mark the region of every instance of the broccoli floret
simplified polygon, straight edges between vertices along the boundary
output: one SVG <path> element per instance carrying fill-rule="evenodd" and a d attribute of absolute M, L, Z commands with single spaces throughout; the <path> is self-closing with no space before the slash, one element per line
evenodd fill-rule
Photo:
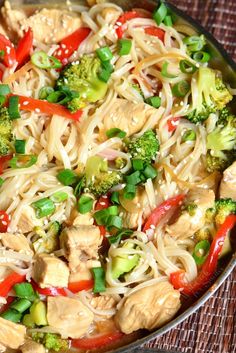
<path fill-rule="evenodd" d="M 210 241 L 212 237 L 212 235 L 210 229 L 206 227 L 202 228 L 195 233 L 194 236 L 198 243 L 199 242 L 203 240 L 207 240 Z"/>
<path fill-rule="evenodd" d="M 198 97 L 197 98 L 196 108 L 189 114 L 187 115 L 187 119 L 194 123 L 199 123 L 205 120 L 209 117 L 209 114 L 217 111 L 222 109 L 231 101 L 233 97 L 228 90 L 221 79 L 216 76 L 216 71 L 213 70 L 207 67 L 200 67 L 198 71 L 197 82 Z"/>
<path fill-rule="evenodd" d="M 35 230 L 36 234 L 40 237 L 34 242 L 33 241 L 33 246 L 36 253 L 51 253 L 56 250 L 58 249 L 59 241 L 59 237 L 58 237 L 61 227 L 59 223 L 60 222 L 54 221 L 50 226 L 47 232 L 46 232 L 39 227 L 36 227 Z"/>
<path fill-rule="evenodd" d="M 56 89 L 60 90 L 61 87 L 66 87 L 80 95 L 80 98 L 74 98 L 68 103 L 68 107 L 73 113 L 88 103 L 93 103 L 103 98 L 107 91 L 108 85 L 104 82 L 99 79 L 98 75 L 101 69 L 101 62 L 99 58 L 92 56 L 87 55 L 83 55 L 78 63 L 72 63 L 66 66 L 65 68 L 61 73 L 59 78 L 56 84 Z"/>
<path fill-rule="evenodd" d="M 97 197 L 104 195 L 114 186 L 120 183 L 121 181 L 121 174 L 115 171 L 109 171 L 105 172 L 102 172 L 98 173 L 88 185 L 87 188 L 88 186 L 89 191 Z"/>
<path fill-rule="evenodd" d="M 185 205 L 183 209 L 183 211 L 187 211 L 188 212 L 190 216 L 194 216 L 197 210 L 197 206 L 198 207 L 196 204 L 192 203 L 191 204 Z"/>
<path fill-rule="evenodd" d="M 230 198 L 226 198 L 224 199 L 220 199 L 215 202 L 215 208 L 216 212 L 215 217 L 215 221 L 217 225 L 222 224 L 225 220 L 226 217 L 231 214 L 236 214 L 236 202 L 234 201 Z"/>
<path fill-rule="evenodd" d="M 151 130 L 147 130 L 141 137 L 134 137 L 126 141 L 126 147 L 127 151 L 131 154 L 132 158 L 139 159 L 147 163 L 151 163 L 155 158 L 160 147 L 160 145 L 155 133 Z"/>
<path fill-rule="evenodd" d="M 3 107 L 0 107 L 0 155 L 5 155 L 9 153 L 11 149 L 11 144 L 13 139 L 12 130 L 12 122 L 9 115 L 7 108 Z"/>
<path fill-rule="evenodd" d="M 43 344 L 45 348 L 50 349 L 48 350 L 53 350 L 57 352 L 63 350 L 67 350 L 69 347 L 68 340 L 63 339 L 58 335 L 50 333 L 45 333 L 37 332 L 39 333 L 34 333 L 32 334 L 32 338 L 35 342 Z"/>
<path fill-rule="evenodd" d="M 212 173 L 216 171 L 222 172 L 232 164 L 236 159 L 236 150 L 232 150 L 230 151 L 224 151 L 223 155 L 221 157 L 217 157 L 211 154 L 211 151 L 208 151 L 206 157 L 206 168 L 208 172 Z"/>

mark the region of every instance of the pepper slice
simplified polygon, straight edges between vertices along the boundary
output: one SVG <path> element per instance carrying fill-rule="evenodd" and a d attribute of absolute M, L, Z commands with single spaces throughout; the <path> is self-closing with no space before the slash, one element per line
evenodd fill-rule
<path fill-rule="evenodd" d="M 76 282 L 72 282 L 68 284 L 68 288 L 71 292 L 76 293 L 83 290 L 87 290 L 92 289 L 94 285 L 94 281 L 92 279 L 90 280 L 83 280 Z"/>
<path fill-rule="evenodd" d="M 8 227 L 10 223 L 9 215 L 4 211 L 2 210 L 0 210 L 0 233 L 8 232 L 7 231 Z"/>
<path fill-rule="evenodd" d="M 25 281 L 26 277 L 25 275 L 22 275 L 15 272 L 14 272 L 9 275 L 1 282 L 0 291 L 0 297 L 7 297 L 8 295 L 8 294 L 15 284 L 17 284 Z M 1 229 L 0 232 L 2 232 Z"/>
<path fill-rule="evenodd" d="M 3 64 L 7 67 L 12 67 L 16 60 L 16 54 L 15 49 L 13 45 L 9 39 L 2 34 L 0 32 L 0 51 L 3 51 L 4 53 L 5 54 L 1 57 Z"/>
<path fill-rule="evenodd" d="M 136 18 L 150 18 L 152 17 L 151 13 L 144 12 L 135 10 L 131 10 L 133 11 L 124 12 L 118 19 L 115 25 L 116 31 L 116 33 L 118 37 L 118 39 L 121 39 L 123 36 L 125 28 L 125 24 L 130 20 Z"/>
<path fill-rule="evenodd" d="M 105 195 L 106 196 L 101 196 L 97 202 L 95 206 L 95 211 L 97 211 L 108 208 L 111 205 L 109 197 Z M 106 229 L 105 226 L 101 225 L 99 225 L 100 232 L 101 236 L 105 237 L 106 233 Z"/>
<path fill-rule="evenodd" d="M 168 132 L 172 132 L 175 131 L 179 123 L 180 118 L 178 117 L 173 117 L 169 119 L 168 118 L 167 124 L 168 128 Z"/>
<path fill-rule="evenodd" d="M 152 227 L 156 227 L 163 217 L 174 207 L 179 206 L 182 202 L 185 196 L 186 195 L 180 194 L 165 201 L 155 208 L 150 215 L 145 223 L 143 227 L 143 232 L 145 232 L 148 230 L 154 228 Z"/>
<path fill-rule="evenodd" d="M 153 26 L 149 26 L 151 27 L 147 27 L 144 29 L 145 33 L 156 37 L 160 39 L 163 43 L 164 41 L 165 33 L 166 32 L 161 29 L 161 28 Z"/>
<path fill-rule="evenodd" d="M 0 156 L 0 175 L 2 174 L 7 162 L 12 159 L 12 155 L 6 155 L 4 156 Z"/>
<path fill-rule="evenodd" d="M 182 270 L 176 272 L 170 273 L 170 281 L 175 289 L 182 289 L 182 293 L 189 295 L 193 295 L 203 289 L 203 287 L 207 285 L 214 274 L 216 270 L 217 266 L 218 258 L 221 251 L 227 234 L 236 224 L 236 215 L 229 215 L 224 222 L 220 227 L 217 232 L 211 244 L 208 256 L 202 267 L 200 274 L 191 282 L 186 282 L 184 279 L 184 271 Z"/>
<path fill-rule="evenodd" d="M 26 61 L 29 58 L 31 50 L 32 50 L 33 46 L 33 32 L 31 28 L 28 28 L 22 39 L 21 38 L 16 49 L 16 60 L 18 63 L 18 64 L 17 68 L 21 67 Z"/>
<path fill-rule="evenodd" d="M 55 57 L 61 61 L 64 66 L 68 63 L 68 58 L 77 50 L 79 46 L 87 37 L 91 31 L 89 28 L 85 27 L 81 27 L 71 34 L 63 39 L 60 43 L 60 46 L 54 54 Z"/>
<path fill-rule="evenodd" d="M 35 291 L 42 295 L 49 296 L 67 296 L 67 294 L 64 288 L 53 287 L 47 288 L 43 288 L 39 287 L 37 283 L 33 281 L 31 281 L 31 284 Z"/>
<path fill-rule="evenodd" d="M 109 344 L 120 339 L 120 338 L 124 336 L 124 334 L 118 331 L 114 332 L 112 332 L 97 336 L 90 338 L 75 339 L 71 341 L 72 347 L 86 350 L 95 349 Z"/>

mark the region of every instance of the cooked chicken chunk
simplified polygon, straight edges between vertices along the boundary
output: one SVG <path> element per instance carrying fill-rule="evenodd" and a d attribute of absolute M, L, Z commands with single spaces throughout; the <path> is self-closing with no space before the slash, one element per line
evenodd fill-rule
<path fill-rule="evenodd" d="M 101 262 L 97 260 L 89 260 L 84 263 L 80 263 L 80 265 L 78 271 L 79 272 L 71 272 L 69 278 L 69 283 L 78 282 L 82 280 L 88 280 L 92 279 L 92 277 L 91 268 L 96 267 L 101 267 Z"/>
<path fill-rule="evenodd" d="M 103 141 L 106 137 L 105 132 L 110 129 L 115 127 L 123 130 L 127 132 L 127 137 L 134 134 L 141 130 L 141 129 L 149 117 L 154 108 L 151 107 L 146 104 L 142 103 L 134 103 L 130 101 L 123 99 L 116 99 L 108 114 L 106 114 L 103 121 L 104 123 L 103 128 L 100 132 L 100 137 Z"/>
<path fill-rule="evenodd" d="M 0 353 L 4 353 L 6 351 L 6 347 L 0 344 Z"/>
<path fill-rule="evenodd" d="M 197 188 L 189 192 L 188 201 L 190 204 L 193 203 L 197 206 L 192 215 L 190 215 L 188 211 L 183 211 L 179 218 L 178 218 L 176 222 L 166 227 L 166 231 L 172 236 L 184 239 L 192 236 L 196 232 L 204 226 L 205 222 L 205 211 L 209 208 L 214 207 L 215 196 L 214 191 L 200 188 Z"/>
<path fill-rule="evenodd" d="M 17 349 L 23 344 L 25 340 L 26 330 L 25 326 L 18 324 L 12 322 L 8 320 L 6 320 L 0 317 L 0 345 L 1 345 L 5 347 L 13 349 Z"/>
<path fill-rule="evenodd" d="M 120 330 L 126 334 L 128 334 L 140 329 L 146 329 L 151 330 L 161 326 L 173 318 L 181 306 L 180 299 L 180 295 L 179 291 L 173 289 L 172 285 L 169 282 L 165 281 L 140 289 L 129 296 L 123 298 L 119 304 L 119 308 L 115 318 L 116 323 Z"/>
<path fill-rule="evenodd" d="M 20 347 L 22 352 L 23 353 L 45 353 L 46 351 L 43 345 L 33 341 L 29 339 L 29 340 L 26 341 L 23 346 Z"/>
<path fill-rule="evenodd" d="M 220 194 L 220 198 L 231 198 L 236 201 L 236 160 L 233 164 L 224 171 L 222 180 L 220 186 L 220 191 L 219 189 Z"/>
<path fill-rule="evenodd" d="M 34 265 L 33 266 L 33 271 L 32 276 L 34 280 L 38 283 L 41 288 L 45 288 L 53 286 L 56 287 L 67 287 L 69 278 L 69 269 L 65 263 L 61 260 L 54 256 L 46 254 L 40 254 L 36 256 Z"/>
<path fill-rule="evenodd" d="M 24 19 L 20 22 L 21 26 L 21 32 L 29 27 L 31 27 L 34 33 L 34 38 L 39 41 L 48 44 L 57 43 L 67 36 L 72 33 L 80 27 L 82 23 L 80 17 L 73 12 L 69 12 L 58 9 L 42 9 L 42 10 L 34 14 L 28 18 Z"/>
<path fill-rule="evenodd" d="M 98 296 L 93 298 L 90 303 L 95 309 L 99 310 L 103 310 L 107 311 L 107 313 L 106 318 L 110 318 L 115 314 L 113 313 L 116 307 L 117 303 L 117 302 L 114 298 L 114 297 L 107 295 L 103 295 L 105 296 Z M 109 312 L 110 310 L 110 314 Z"/>
<path fill-rule="evenodd" d="M 11 249 L 15 251 L 22 252 L 28 254 L 33 254 L 33 251 L 32 251 L 26 238 L 23 234 L 2 233 L 0 233 L 0 234 L 0 240 L 4 247 L 7 248 Z"/>
<path fill-rule="evenodd" d="M 86 263 L 90 259 L 96 259 L 98 256 L 98 249 L 101 244 L 102 240 L 99 229 L 98 227 L 92 225 L 74 226 L 66 228 L 62 231 L 60 238 L 60 243 L 65 252 L 65 256 L 69 263 L 70 270 L 74 272 L 79 272 L 79 268 L 81 264 Z"/>
<path fill-rule="evenodd" d="M 65 338 L 79 338 L 88 331 L 90 325 L 93 321 L 94 317 L 93 313 L 81 302 L 79 300 L 65 297 L 48 297 L 48 305 L 47 318 L 49 325 L 57 329 L 61 334 Z"/>
<path fill-rule="evenodd" d="M 116 9 L 112 7 L 108 7 L 104 8 L 101 12 L 101 16 L 103 17 L 107 24 L 108 23 L 115 23 L 119 16 L 120 16 L 121 12 Z"/>
<path fill-rule="evenodd" d="M 18 224 L 18 228 L 19 232 L 23 233 L 27 233 L 33 230 L 34 227 L 38 226 L 42 226 L 42 219 L 37 219 L 36 217 L 35 210 L 30 206 L 25 206 L 22 211 Z"/>
<path fill-rule="evenodd" d="M 24 11 L 19 9 L 12 9 L 9 1 L 5 1 L 5 4 L 3 8 L 2 6 L 2 14 L 3 18 L 6 23 L 6 26 L 9 32 L 10 36 L 19 35 L 19 33 L 21 25 L 21 21 L 25 19 L 26 19 L 26 15 Z"/>
<path fill-rule="evenodd" d="M 89 212 L 85 214 L 82 214 L 77 211 L 77 209 L 74 209 L 71 213 L 70 218 L 65 222 L 69 225 L 79 226 L 80 225 L 93 225 L 94 220 L 93 219 L 92 214 Z"/>

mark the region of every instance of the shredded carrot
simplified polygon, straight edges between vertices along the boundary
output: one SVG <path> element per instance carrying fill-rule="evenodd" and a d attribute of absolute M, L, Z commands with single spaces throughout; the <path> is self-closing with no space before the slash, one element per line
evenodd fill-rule
<path fill-rule="evenodd" d="M 11 75 L 5 79 L 3 83 L 6 84 L 10 84 L 20 78 L 20 77 L 25 75 L 29 70 L 33 68 L 33 65 L 30 61 L 27 63 L 18 70 Z"/>

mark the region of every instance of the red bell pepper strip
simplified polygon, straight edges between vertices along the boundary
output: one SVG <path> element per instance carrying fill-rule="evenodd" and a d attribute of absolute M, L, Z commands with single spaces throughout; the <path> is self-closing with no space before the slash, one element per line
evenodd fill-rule
<path fill-rule="evenodd" d="M 7 297 L 8 295 L 8 294 L 15 284 L 17 284 L 25 281 L 26 277 L 25 275 L 22 275 L 15 272 L 14 272 L 9 275 L 1 282 L 0 283 L 0 296 L 3 297 Z"/>
<path fill-rule="evenodd" d="M 68 284 L 68 288 L 71 292 L 76 293 L 83 290 L 87 290 L 92 289 L 94 285 L 94 281 L 92 279 L 90 280 L 83 280 L 76 282 L 72 282 Z"/>
<path fill-rule="evenodd" d="M 0 210 L 0 233 L 8 232 L 7 231 L 8 227 L 10 223 L 9 215 L 4 211 L 2 210 Z"/>
<path fill-rule="evenodd" d="M 7 162 L 8 161 L 11 159 L 12 159 L 12 155 L 7 155 L 3 156 L 0 156 L 0 175 L 2 174 L 4 169 Z"/>
<path fill-rule="evenodd" d="M 82 114 L 82 110 L 78 110 L 77 112 L 73 113 L 72 113 L 65 107 L 61 105 L 55 103 L 51 103 L 46 101 L 23 96 L 18 96 L 19 98 L 19 107 L 21 110 L 32 111 L 38 112 L 50 115 L 54 115 L 54 114 L 70 119 L 77 121 L 79 120 Z"/>
<path fill-rule="evenodd" d="M 180 118 L 178 117 L 173 117 L 171 118 L 167 121 L 168 131 L 171 132 L 175 131 L 179 123 Z"/>
<path fill-rule="evenodd" d="M 101 196 L 97 202 L 95 206 L 95 211 L 97 211 L 108 208 L 110 205 L 110 201 L 108 196 L 107 195 L 105 196 Z M 105 237 L 106 233 L 106 229 L 105 226 L 101 226 L 101 224 L 99 227 L 101 236 Z"/>
<path fill-rule="evenodd" d="M 149 26 L 151 27 L 145 27 L 144 32 L 145 30 L 145 33 L 156 37 L 160 39 L 163 43 L 164 39 L 165 33 L 161 28 L 153 26 Z"/>
<path fill-rule="evenodd" d="M 114 342 L 118 340 L 122 337 L 124 336 L 124 334 L 118 331 L 114 332 L 108 333 L 90 338 L 74 339 L 73 339 L 71 343 L 72 347 L 81 349 L 88 350 L 96 349 Z"/>
<path fill-rule="evenodd" d="M 77 50 L 79 46 L 87 37 L 91 31 L 90 29 L 85 27 L 81 27 L 71 34 L 65 38 L 60 42 L 60 46 L 56 51 L 54 54 L 55 57 L 61 61 L 64 66 L 68 63 L 68 58 Z"/>
<path fill-rule="evenodd" d="M 236 224 L 236 215 L 229 215 L 224 222 L 220 227 L 217 232 L 211 244 L 208 256 L 202 267 L 200 274 L 191 282 L 186 282 L 183 277 L 184 277 L 184 271 L 181 270 L 170 274 L 170 281 L 175 289 L 182 289 L 182 293 L 189 295 L 192 295 L 203 289 L 203 287 L 207 285 L 214 274 L 217 267 L 218 258 L 221 251 L 227 234 Z"/>
<path fill-rule="evenodd" d="M 24 64 L 29 57 L 30 55 L 30 53 L 33 47 L 33 32 L 31 28 L 30 27 L 24 35 L 22 39 L 21 38 L 16 49 L 16 60 L 18 63 L 18 68 Z"/>
<path fill-rule="evenodd" d="M 33 286 L 34 290 L 38 292 L 39 294 L 47 296 L 67 296 L 67 294 L 64 288 L 53 287 L 47 288 L 43 288 L 39 287 L 37 283 L 33 281 L 31 281 L 31 285 Z"/>
<path fill-rule="evenodd" d="M 118 39 L 121 39 L 123 36 L 125 28 L 126 23 L 130 20 L 136 18 L 151 18 L 151 13 L 143 12 L 140 10 L 133 10 L 131 11 L 125 12 L 120 16 L 116 22 L 115 26 L 116 30 L 116 33 L 118 37 Z"/>
<path fill-rule="evenodd" d="M 2 50 L 4 51 L 4 55 L 1 57 L 3 64 L 7 67 L 12 67 L 16 60 L 16 54 L 15 49 L 13 45 L 9 39 L 7 37 L 0 33 L 0 48 L 1 52 Z"/>
<path fill-rule="evenodd" d="M 0 71 L 0 81 L 2 81 L 3 75 L 4 73 L 1 69 Z"/>
<path fill-rule="evenodd" d="M 145 232 L 150 229 L 152 229 L 153 225 L 155 228 L 161 220 L 167 213 L 170 210 L 174 207 L 179 206 L 182 202 L 182 201 L 185 196 L 186 195 L 180 194 L 165 201 L 154 209 L 148 218 L 143 227 L 143 232 Z"/>

